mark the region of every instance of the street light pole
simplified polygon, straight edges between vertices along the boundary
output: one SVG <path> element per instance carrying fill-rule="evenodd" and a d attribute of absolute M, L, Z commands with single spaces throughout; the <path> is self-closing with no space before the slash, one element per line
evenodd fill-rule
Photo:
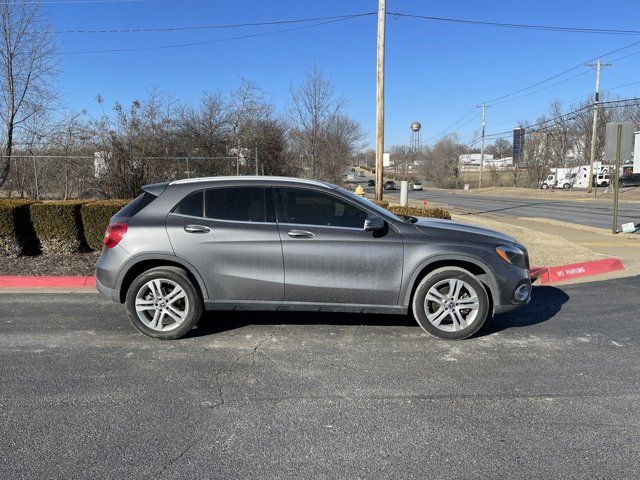
<path fill-rule="evenodd" d="M 376 172 L 375 199 L 381 201 L 383 197 L 383 165 L 384 143 L 384 64 L 385 42 L 386 4 L 386 0 L 379 0 L 378 5 L 377 44 L 377 66 L 376 83 L 377 87 L 376 96 Z"/>

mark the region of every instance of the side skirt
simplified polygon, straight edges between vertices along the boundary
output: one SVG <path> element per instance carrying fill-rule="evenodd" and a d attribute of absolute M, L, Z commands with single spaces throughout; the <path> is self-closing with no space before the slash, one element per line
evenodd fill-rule
<path fill-rule="evenodd" d="M 323 312 L 364 313 L 387 314 L 395 314 L 402 315 L 406 314 L 408 310 L 406 306 L 401 306 L 349 304 L 294 302 L 247 301 L 217 301 L 205 300 L 205 306 L 206 310 L 225 310 L 248 311 L 300 311 Z"/>

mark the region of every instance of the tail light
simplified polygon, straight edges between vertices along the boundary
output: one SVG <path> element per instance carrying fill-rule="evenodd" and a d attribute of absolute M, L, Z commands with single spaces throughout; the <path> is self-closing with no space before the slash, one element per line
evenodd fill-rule
<path fill-rule="evenodd" d="M 116 222 L 108 225 L 103 239 L 103 243 L 106 248 L 112 248 L 116 246 L 122 239 L 127 231 L 127 224 L 123 222 Z"/>

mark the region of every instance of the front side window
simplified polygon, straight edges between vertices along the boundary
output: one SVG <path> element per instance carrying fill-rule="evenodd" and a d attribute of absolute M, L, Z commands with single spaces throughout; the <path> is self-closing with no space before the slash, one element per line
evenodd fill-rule
<path fill-rule="evenodd" d="M 280 219 L 283 223 L 324 226 L 346 227 L 362 229 L 368 213 L 349 203 L 333 196 L 316 191 L 296 188 L 279 188 L 281 203 L 281 214 L 284 218 Z"/>
<path fill-rule="evenodd" d="M 204 210 L 204 214 L 206 218 L 223 220 L 249 222 L 265 222 L 265 189 L 260 187 L 231 187 L 229 188 L 216 188 L 205 191 Z"/>

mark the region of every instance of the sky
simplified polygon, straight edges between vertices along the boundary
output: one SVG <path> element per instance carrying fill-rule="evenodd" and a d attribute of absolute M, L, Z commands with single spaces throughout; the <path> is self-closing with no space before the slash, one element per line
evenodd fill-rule
<path fill-rule="evenodd" d="M 302 24 L 155 32 L 105 33 L 61 33 L 65 30 L 181 27 L 260 22 L 376 12 L 377 0 L 328 1 L 288 0 L 271 1 L 137 0 L 42 0 L 42 12 L 51 25 L 60 53 L 58 84 L 62 103 L 73 110 L 85 109 L 92 115 L 100 115 L 96 95 L 104 97 L 106 109 L 116 101 L 126 104 L 145 95 L 153 87 L 187 103 L 196 103 L 203 91 L 230 91 L 244 78 L 259 83 L 282 114 L 286 109 L 291 85 L 299 84 L 313 64 L 331 78 L 337 91 L 346 98 L 348 114 L 360 122 L 367 135 L 367 145 L 374 145 L 375 134 L 376 15 L 365 16 L 304 29 L 290 30 Z M 582 63 L 605 53 L 640 40 L 640 35 L 605 35 L 502 28 L 388 16 L 386 36 L 385 146 L 409 143 L 411 121 L 421 121 L 423 143 L 433 143 L 452 123 L 463 142 L 471 142 L 480 129 L 480 112 L 476 105 L 529 86 L 573 67 L 580 67 L 552 81 L 496 102 L 487 110 L 487 133 L 507 131 L 523 120 L 534 120 L 557 98 L 567 107 L 593 93 L 595 73 Z M 544 0 L 501 1 L 495 0 L 423 1 L 387 0 L 387 11 L 411 14 L 496 22 L 636 30 L 640 29 L 640 7 L 637 0 L 582 1 Z M 616 62 L 602 71 L 601 89 L 624 98 L 640 96 L 640 43 L 603 59 L 608 60 L 639 52 Z M 94 51 L 165 46 L 199 42 L 193 46 L 121 52 L 85 53 Z M 228 38 L 265 32 L 277 33 L 234 40 Z"/>

